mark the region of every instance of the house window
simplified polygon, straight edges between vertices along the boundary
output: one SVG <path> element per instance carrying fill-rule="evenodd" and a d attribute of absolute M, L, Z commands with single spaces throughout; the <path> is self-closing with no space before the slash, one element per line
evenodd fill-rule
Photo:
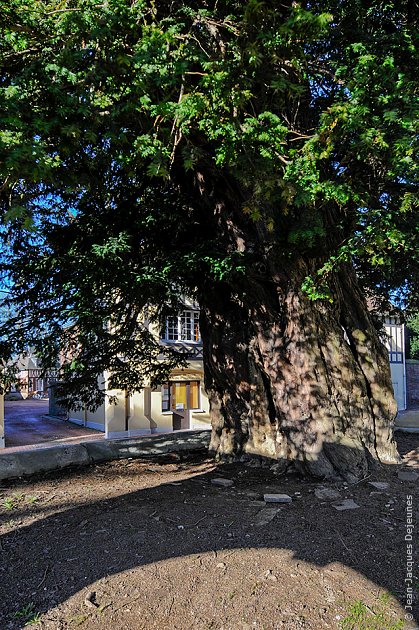
<path fill-rule="evenodd" d="M 190 409 L 200 409 L 200 381 L 171 381 L 167 384 L 162 385 L 162 411 L 172 411 Z"/>
<path fill-rule="evenodd" d="M 166 321 L 166 325 L 164 337 L 164 340 L 169 341 L 200 342 L 199 317 L 199 311 L 185 310 L 180 313 L 176 316 L 169 316 Z"/>

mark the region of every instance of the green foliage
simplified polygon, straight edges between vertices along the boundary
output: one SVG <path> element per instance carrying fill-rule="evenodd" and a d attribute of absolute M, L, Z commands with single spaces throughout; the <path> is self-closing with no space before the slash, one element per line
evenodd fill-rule
<path fill-rule="evenodd" d="M 3 505 L 6 510 L 12 510 L 16 508 L 16 504 L 15 500 L 11 497 L 7 497 L 3 502 Z"/>
<path fill-rule="evenodd" d="M 28 626 L 33 625 L 39 623 L 40 619 L 40 613 L 36 612 L 35 605 L 32 601 L 26 605 L 21 609 L 14 614 L 15 618 L 20 620 L 24 626 Z"/>
<path fill-rule="evenodd" d="M 416 313 L 407 319 L 408 345 L 408 355 L 410 359 L 419 360 L 419 313 Z"/>
<path fill-rule="evenodd" d="M 0 200 L 3 273 L 13 281 L 13 295 L 4 300 L 11 316 L 0 330 L 3 359 L 28 344 L 42 354 L 46 366 L 65 356 L 62 376 L 84 402 L 95 405 L 102 399 L 97 377 L 106 369 L 112 373 L 113 385 L 133 390 L 165 380 L 171 367 L 185 358 L 171 352 L 166 363 L 160 361 L 158 344 L 139 316 L 153 303 L 152 319 L 159 321 L 179 307 L 182 292 L 202 301 L 207 291 L 229 287 L 242 299 L 244 277 L 261 277 L 257 269 L 306 269 L 301 280 L 310 298 L 332 300 L 333 277 L 342 265 L 355 265 L 365 285 L 388 296 L 395 287 L 402 287 L 412 305 L 418 284 L 417 142 L 418 138 L 417 54 L 410 2 L 311 2 L 308 9 L 295 2 L 256 1 L 212 3 L 111 0 L 102 5 L 93 0 L 0 0 L 0 121 Z"/>
<path fill-rule="evenodd" d="M 405 624 L 404 620 L 394 620 L 387 606 L 388 600 L 383 596 L 374 611 L 361 601 L 357 601 L 349 608 L 347 616 L 340 622 L 340 626 L 341 630 L 400 630 L 404 628 Z"/>
<path fill-rule="evenodd" d="M 2 503 L 3 507 L 7 510 L 13 510 L 18 508 L 22 503 L 26 502 L 30 504 L 35 504 L 38 500 L 38 498 L 33 496 L 27 496 L 22 493 L 16 493 L 11 496 L 5 498 Z"/>

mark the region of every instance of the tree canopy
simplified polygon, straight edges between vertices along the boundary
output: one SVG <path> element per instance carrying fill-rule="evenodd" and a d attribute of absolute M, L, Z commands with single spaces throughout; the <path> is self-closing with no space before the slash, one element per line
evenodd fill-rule
<path fill-rule="evenodd" d="M 387 299 L 395 289 L 414 305 L 418 295 L 418 262 L 417 149 L 418 145 L 417 26 L 413 1 L 369 2 L 328 0 L 309 2 L 246 1 L 166 2 L 155 0 L 0 0 L 0 142 L 2 270 L 13 290 L 5 301 L 14 313 L 1 328 L 3 358 L 29 345 L 41 353 L 47 365 L 62 353 L 68 389 L 92 404 L 98 403 L 97 376 L 106 368 L 113 374 L 113 385 L 139 390 L 147 379 L 161 383 L 181 356 L 173 353 L 162 363 L 158 345 L 138 317 L 151 304 L 150 317 L 160 319 L 178 307 L 182 293 L 201 299 L 209 291 L 230 289 L 240 302 L 246 294 L 248 276 L 263 286 L 270 252 L 275 251 L 277 269 L 286 268 L 302 257 L 310 261 L 301 280 L 309 299 L 333 302 L 333 276 L 343 266 L 354 267 L 364 286 Z"/>
<path fill-rule="evenodd" d="M 408 318 L 407 323 L 408 349 L 408 358 L 415 360 L 419 360 L 419 314 L 416 312 Z"/>

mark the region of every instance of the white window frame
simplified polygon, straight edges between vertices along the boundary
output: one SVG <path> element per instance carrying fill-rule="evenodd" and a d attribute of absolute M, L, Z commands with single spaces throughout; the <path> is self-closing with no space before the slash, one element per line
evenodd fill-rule
<path fill-rule="evenodd" d="M 189 309 L 185 309 L 177 315 L 167 317 L 164 330 L 164 336 L 163 341 L 171 343 L 176 343 L 183 342 L 197 344 L 201 342 L 201 339 L 199 325 L 199 311 Z M 196 340 L 196 329 L 198 332 L 198 337 Z"/>
<path fill-rule="evenodd" d="M 404 364 L 404 332 L 403 325 L 399 323 L 395 317 L 387 317 L 385 323 L 386 334 L 385 343 L 389 353 L 389 360 L 391 364 Z"/>

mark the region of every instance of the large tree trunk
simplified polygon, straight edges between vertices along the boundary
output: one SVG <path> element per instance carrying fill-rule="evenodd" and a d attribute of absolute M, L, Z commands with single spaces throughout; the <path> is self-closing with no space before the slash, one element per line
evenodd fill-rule
<path fill-rule="evenodd" d="M 310 270 L 308 263 L 301 260 L 293 266 L 293 270 L 267 276 L 265 268 L 263 279 L 249 273 L 239 292 L 227 285 L 213 292 L 207 287 L 201 298 L 206 388 L 209 396 L 213 423 L 211 450 L 223 457 L 236 458 L 246 455 L 257 455 L 288 464 L 292 462 L 301 470 L 318 477 L 331 478 L 340 477 L 352 482 L 364 477 L 375 462 L 398 462 L 398 457 L 392 431 L 396 410 L 391 381 L 388 354 L 375 329 L 354 273 L 348 267 L 336 275 L 331 286 L 333 300 L 310 301 L 301 291 L 301 281 Z"/>

